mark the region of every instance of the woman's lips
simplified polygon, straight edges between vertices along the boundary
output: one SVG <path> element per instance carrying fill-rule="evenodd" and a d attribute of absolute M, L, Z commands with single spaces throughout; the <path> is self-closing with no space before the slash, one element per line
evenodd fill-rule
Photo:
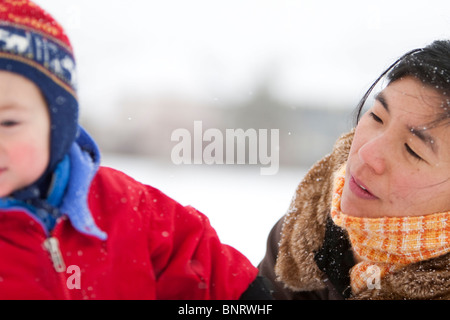
<path fill-rule="evenodd" d="M 370 192 L 364 185 L 352 176 L 351 177 L 349 185 L 351 191 L 358 197 L 362 199 L 369 200 L 374 200 L 379 198 L 377 197 Z"/>

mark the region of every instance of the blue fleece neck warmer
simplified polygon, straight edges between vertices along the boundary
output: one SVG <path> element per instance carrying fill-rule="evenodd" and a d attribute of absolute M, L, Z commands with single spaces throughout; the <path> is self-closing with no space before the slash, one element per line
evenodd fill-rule
<path fill-rule="evenodd" d="M 67 215 L 75 229 L 84 234 L 96 237 L 102 240 L 107 238 L 107 234 L 99 229 L 94 220 L 88 207 L 88 198 L 90 185 L 98 169 L 100 161 L 100 155 L 98 147 L 94 141 L 86 132 L 83 128 L 79 127 L 79 133 L 76 140 L 72 145 L 69 152 L 57 166 L 53 173 L 48 195 L 46 199 L 39 197 L 32 197 L 33 189 L 38 187 L 32 186 L 18 195 L 21 197 L 16 197 L 0 198 L 0 209 L 8 209 L 20 207 L 25 209 L 33 214 L 43 225 L 48 232 L 52 230 L 58 218 L 63 214 Z"/>

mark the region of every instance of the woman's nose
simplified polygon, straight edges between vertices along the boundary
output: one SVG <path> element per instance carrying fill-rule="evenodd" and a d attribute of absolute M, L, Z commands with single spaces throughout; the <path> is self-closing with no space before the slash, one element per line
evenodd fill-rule
<path fill-rule="evenodd" d="M 386 157 L 389 153 L 389 150 L 387 148 L 387 144 L 384 138 L 384 135 L 380 135 L 369 140 L 361 146 L 358 152 L 358 155 L 361 161 L 374 171 L 374 173 L 380 175 L 384 173 L 386 169 L 386 164 L 387 160 Z"/>

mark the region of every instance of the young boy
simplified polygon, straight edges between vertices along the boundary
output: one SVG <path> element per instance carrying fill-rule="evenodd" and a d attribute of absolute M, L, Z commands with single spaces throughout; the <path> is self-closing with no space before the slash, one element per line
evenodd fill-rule
<path fill-rule="evenodd" d="M 78 124 L 78 105 L 76 91 L 75 63 L 70 42 L 59 24 L 34 3 L 24 0 L 3 0 L 0 4 L 0 299 L 238 299 L 244 297 L 268 297 L 261 281 L 257 278 L 257 269 L 241 254 L 234 249 L 221 243 L 206 217 L 191 207 L 184 207 L 152 187 L 141 184 L 122 173 L 109 168 L 99 167 L 99 151 L 94 141 Z"/>

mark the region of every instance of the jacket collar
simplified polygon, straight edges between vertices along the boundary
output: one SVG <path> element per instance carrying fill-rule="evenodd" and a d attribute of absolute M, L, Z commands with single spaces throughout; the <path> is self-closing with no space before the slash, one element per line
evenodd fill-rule
<path fill-rule="evenodd" d="M 68 154 L 70 161 L 70 172 L 66 189 L 60 205 L 60 210 L 68 216 L 75 229 L 82 233 L 96 237 L 104 241 L 107 237 L 105 232 L 101 231 L 95 223 L 88 205 L 88 198 L 90 185 L 99 168 L 100 160 L 100 153 L 97 145 L 94 141 L 83 128 L 79 127 L 79 134 L 75 142 L 72 146 Z"/>
<path fill-rule="evenodd" d="M 327 276 L 321 271 L 316 262 L 316 254 L 322 247 L 324 243 L 326 227 L 329 215 L 331 201 L 333 178 L 334 174 L 347 160 L 353 137 L 353 131 L 339 138 L 335 146 L 333 152 L 317 163 L 310 169 L 298 186 L 288 211 L 285 216 L 275 271 L 280 281 L 293 291 L 310 291 L 324 289 Z"/>

